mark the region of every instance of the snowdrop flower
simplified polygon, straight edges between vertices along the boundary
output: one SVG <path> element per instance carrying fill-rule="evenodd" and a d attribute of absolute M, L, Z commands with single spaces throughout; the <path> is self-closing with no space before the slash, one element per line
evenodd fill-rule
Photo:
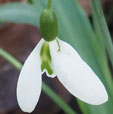
<path fill-rule="evenodd" d="M 39 99 L 41 91 L 42 81 L 42 75 L 45 71 L 47 75 L 47 76 L 53 78 L 56 76 L 65 88 L 73 95 L 83 101 L 89 104 L 95 105 L 99 105 L 107 101 L 108 100 L 108 96 L 103 84 L 102 83 L 93 71 L 88 65 L 80 56 L 74 48 L 69 44 L 63 41 L 56 37 L 58 32 L 57 22 L 56 17 L 54 13 L 51 9 L 45 9 L 42 13 L 40 19 L 40 30 L 43 38 L 41 39 L 35 48 L 31 53 L 25 62 L 21 71 L 18 82 L 17 87 L 17 98 L 19 105 L 24 112 L 32 112 L 34 109 Z"/>

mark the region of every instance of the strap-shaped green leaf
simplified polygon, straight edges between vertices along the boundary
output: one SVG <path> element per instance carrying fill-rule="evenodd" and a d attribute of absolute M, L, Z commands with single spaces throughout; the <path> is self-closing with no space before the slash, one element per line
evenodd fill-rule
<path fill-rule="evenodd" d="M 99 27 L 97 28 L 99 28 L 101 33 L 103 37 L 103 39 L 105 43 L 106 48 L 110 57 L 112 65 L 113 67 L 113 45 L 110 33 L 109 32 L 105 18 L 103 13 L 101 5 L 100 0 L 91 0 L 92 9 L 93 13 L 93 17 L 94 15 L 97 20 L 95 20 L 95 23 L 97 23 Z"/>
<path fill-rule="evenodd" d="M 39 25 L 39 15 L 40 15 L 35 7 L 33 7 L 33 5 L 22 3 L 8 3 L 4 5 L 0 5 L 0 22 L 11 22 L 18 23 L 31 24 L 36 26 Z"/>

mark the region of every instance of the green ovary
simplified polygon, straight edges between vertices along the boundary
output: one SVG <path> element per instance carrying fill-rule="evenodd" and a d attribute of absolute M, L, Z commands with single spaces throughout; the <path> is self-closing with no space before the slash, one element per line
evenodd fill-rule
<path fill-rule="evenodd" d="M 50 52 L 49 46 L 48 42 L 44 42 L 41 49 L 40 53 L 41 65 L 41 71 L 43 72 L 45 68 L 50 76 L 51 75 L 54 73 L 52 68 L 51 65 L 52 67 L 52 62 Z"/>

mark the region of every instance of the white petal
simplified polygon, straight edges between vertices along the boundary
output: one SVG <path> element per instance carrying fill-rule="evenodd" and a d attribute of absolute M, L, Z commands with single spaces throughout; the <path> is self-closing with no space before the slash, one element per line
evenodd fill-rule
<path fill-rule="evenodd" d="M 69 92 L 81 100 L 89 104 L 98 105 L 103 103 L 107 101 L 108 100 L 108 96 L 103 84 L 102 83 L 96 75 L 88 65 L 84 62 L 76 51 L 67 43 L 60 40 L 59 41 L 61 50 L 60 52 L 56 51 L 58 50 L 58 46 L 56 42 L 57 41 L 50 42 L 50 50 L 53 64 L 59 80 L 60 80 L 62 84 L 66 87 Z"/>
<path fill-rule="evenodd" d="M 50 78 L 55 78 L 56 77 L 56 73 L 53 67 L 53 64 L 51 67 L 54 72 L 52 72 L 54 73 L 50 75 L 46 69 L 43 70 L 42 74 L 46 73 L 46 75 Z"/>
<path fill-rule="evenodd" d="M 35 48 L 25 62 L 25 63 L 21 71 L 18 82 L 17 87 L 17 98 L 19 105 L 24 112 L 32 112 L 34 109 L 39 99 L 39 98 L 41 91 L 42 80 L 41 75 L 40 58 L 39 53 L 40 55 L 40 49 L 44 40 L 42 39 Z"/>

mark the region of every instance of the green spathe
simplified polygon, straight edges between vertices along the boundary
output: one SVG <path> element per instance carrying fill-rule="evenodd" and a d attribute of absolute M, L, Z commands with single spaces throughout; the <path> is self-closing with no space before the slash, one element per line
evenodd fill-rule
<path fill-rule="evenodd" d="M 58 31 L 57 19 L 55 13 L 51 10 L 53 9 L 48 8 L 50 9 L 46 8 L 48 9 L 43 10 L 40 17 L 40 32 L 43 38 L 47 41 L 52 41 L 57 37 Z"/>

